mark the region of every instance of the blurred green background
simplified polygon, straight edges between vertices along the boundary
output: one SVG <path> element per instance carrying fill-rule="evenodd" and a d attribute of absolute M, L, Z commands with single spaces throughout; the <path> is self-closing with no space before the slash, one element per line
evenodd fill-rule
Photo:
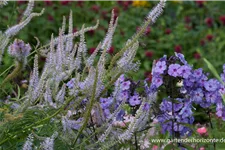
<path fill-rule="evenodd" d="M 188 61 L 196 67 L 194 68 L 201 67 L 208 69 L 202 59 L 204 57 L 208 59 L 215 66 L 218 71 L 221 71 L 225 56 L 225 2 L 193 1 L 169 1 L 162 16 L 158 19 L 156 23 L 147 29 L 145 36 L 141 39 L 139 48 L 136 59 L 141 61 L 141 69 L 134 75 L 134 79 L 143 79 L 149 77 L 149 72 L 151 71 L 152 61 L 161 57 L 164 55 L 172 55 L 174 51 L 183 53 Z M 87 26 L 92 26 L 96 24 L 96 20 L 100 19 L 100 25 L 98 29 L 87 33 L 86 35 L 87 45 L 90 53 L 105 36 L 110 18 L 112 9 L 114 9 L 116 16 L 119 16 L 118 26 L 113 41 L 113 46 L 111 50 L 111 55 L 113 55 L 122 48 L 123 44 L 134 34 L 143 21 L 145 17 L 157 2 L 151 1 L 89 1 L 85 2 L 79 1 L 75 2 L 69 1 L 37 1 L 35 3 L 34 12 L 40 12 L 42 8 L 45 8 L 45 14 L 35 18 L 15 37 L 23 40 L 31 45 L 35 46 L 37 42 L 34 37 L 37 37 L 43 45 L 49 42 L 52 32 L 56 36 L 58 35 L 58 31 L 62 24 L 63 16 L 68 17 L 71 9 L 73 11 L 74 27 L 74 32 L 81 29 L 83 22 Z M 26 8 L 27 1 L 18 1 L 14 2 L 8 2 L 9 4 L 2 9 L 0 15 L 0 30 L 6 30 L 8 27 L 18 23 L 23 12 Z M 6 56 L 3 63 L 6 64 L 1 68 L 0 72 L 3 71 L 12 64 L 12 59 Z"/>

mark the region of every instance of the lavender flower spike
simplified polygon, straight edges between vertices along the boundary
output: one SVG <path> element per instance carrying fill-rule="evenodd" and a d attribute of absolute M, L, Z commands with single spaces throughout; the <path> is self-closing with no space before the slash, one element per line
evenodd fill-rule
<path fill-rule="evenodd" d="M 156 8 L 152 8 L 154 9 L 147 15 L 147 19 L 151 19 L 152 23 L 155 23 L 158 17 L 162 14 L 163 10 L 163 9 L 165 6 L 165 4 L 166 0 L 160 0 L 160 2 L 154 7 Z"/>

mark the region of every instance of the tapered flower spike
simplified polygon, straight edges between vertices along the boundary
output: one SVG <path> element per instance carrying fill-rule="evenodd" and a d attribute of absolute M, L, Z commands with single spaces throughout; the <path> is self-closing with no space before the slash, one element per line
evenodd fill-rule
<path fill-rule="evenodd" d="M 55 138 L 59 135 L 58 134 L 56 131 L 51 137 L 48 137 L 42 142 L 40 147 L 44 150 L 54 150 L 54 142 Z"/>
<path fill-rule="evenodd" d="M 72 70 L 76 68 L 76 60 L 74 60 L 76 52 L 77 52 L 77 47 L 78 47 L 76 43 L 73 48 L 70 56 L 69 57 L 69 66 L 70 70 Z"/>
<path fill-rule="evenodd" d="M 62 85 L 62 87 L 58 93 L 56 97 L 56 100 L 59 104 L 60 105 L 64 103 L 65 96 L 66 92 L 66 85 L 64 85 L 66 84 Z"/>
<path fill-rule="evenodd" d="M 63 16 L 62 28 L 61 29 L 62 35 L 66 34 L 65 33 L 66 27 L 66 18 L 67 17 Z"/>
<path fill-rule="evenodd" d="M 118 17 L 117 16 L 116 20 L 114 20 L 114 14 L 115 16 L 114 11 L 113 9 L 112 11 L 111 18 L 108 29 L 105 39 L 103 40 L 101 49 L 104 50 L 106 47 L 106 51 L 108 51 L 110 48 L 112 43 L 113 35 L 115 31 L 118 21 Z M 115 21 L 115 23 L 113 22 Z"/>
<path fill-rule="evenodd" d="M 118 66 L 123 70 L 126 72 L 133 70 L 134 71 L 138 70 L 139 66 L 139 63 L 133 63 L 134 58 L 136 54 L 136 52 L 139 46 L 139 43 L 137 42 L 135 43 L 134 43 L 132 47 L 130 47 L 125 51 L 123 55 L 117 62 Z M 129 45 L 131 41 L 132 40 L 127 40 L 129 41 L 125 44 L 128 45 Z"/>
<path fill-rule="evenodd" d="M 83 24 L 81 31 L 82 31 L 80 36 L 80 40 L 78 48 L 76 57 L 75 61 L 75 65 L 77 70 L 80 69 L 82 61 L 82 54 L 86 51 L 83 49 L 86 49 L 84 38 L 84 26 Z"/>
<path fill-rule="evenodd" d="M 152 12 L 151 10 L 147 16 L 147 19 L 151 19 L 151 22 L 154 23 L 155 23 L 158 17 L 162 14 L 163 10 L 163 9 L 165 6 L 165 4 L 166 0 L 160 0 L 160 1 L 152 10 Z"/>
<path fill-rule="evenodd" d="M 23 148 L 22 150 L 32 150 L 33 148 L 32 149 L 33 143 L 33 136 L 31 133 L 27 138 L 26 142 L 24 143 Z"/>
<path fill-rule="evenodd" d="M 44 9 L 41 9 L 43 10 L 39 13 L 31 13 L 25 20 L 18 24 L 12 27 L 11 27 L 5 31 L 5 35 L 8 37 L 11 37 L 15 35 L 29 23 L 33 17 L 40 16 L 44 13 Z"/>
<path fill-rule="evenodd" d="M 35 55 L 34 62 L 33 71 L 31 76 L 30 79 L 29 83 L 29 87 L 28 91 L 30 92 L 34 90 L 37 86 L 39 81 L 39 77 L 38 64 L 38 55 Z"/>
<path fill-rule="evenodd" d="M 24 18 L 29 17 L 33 10 L 34 4 L 34 0 L 29 0 L 29 2 L 25 11 L 23 15 Z"/>
<path fill-rule="evenodd" d="M 71 37 L 67 39 L 66 46 L 66 50 L 67 52 L 71 52 L 73 48 L 73 37 Z M 68 34 L 72 34 L 73 32 L 73 16 L 72 11 L 70 11 L 69 22 L 69 27 Z"/>
<path fill-rule="evenodd" d="M 63 32 L 60 28 L 59 35 L 59 44 L 57 46 L 56 54 L 57 60 L 56 67 L 57 71 L 61 72 L 62 71 L 62 67 L 64 62 L 65 57 L 65 53 L 63 52 L 64 50 L 63 36 Z"/>
<path fill-rule="evenodd" d="M 97 22 L 95 26 L 87 27 L 82 30 L 84 31 L 81 30 L 74 33 L 68 34 L 63 36 L 63 40 L 64 42 L 67 41 L 68 38 L 72 38 L 80 36 L 83 32 L 85 33 L 92 30 L 96 30 L 98 28 L 99 24 L 99 20 L 97 20 Z M 59 39 L 59 37 L 56 37 L 54 40 L 54 45 L 56 45 L 58 43 Z"/>

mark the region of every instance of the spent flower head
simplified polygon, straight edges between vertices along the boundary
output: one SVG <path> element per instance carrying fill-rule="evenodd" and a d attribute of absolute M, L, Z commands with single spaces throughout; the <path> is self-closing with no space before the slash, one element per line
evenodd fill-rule
<path fill-rule="evenodd" d="M 8 51 L 9 54 L 13 57 L 20 62 L 24 61 L 29 54 L 30 53 L 31 47 L 29 44 L 25 44 L 24 41 L 17 39 L 15 39 L 13 43 L 9 46 Z"/>

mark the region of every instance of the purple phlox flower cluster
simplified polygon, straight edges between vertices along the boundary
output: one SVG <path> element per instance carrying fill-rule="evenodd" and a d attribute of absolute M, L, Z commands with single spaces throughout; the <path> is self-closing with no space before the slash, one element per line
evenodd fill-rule
<path fill-rule="evenodd" d="M 112 112 L 119 107 L 122 103 L 123 102 L 128 104 L 132 107 L 137 106 L 141 104 L 140 95 L 136 92 L 135 88 L 136 84 L 135 83 L 131 81 L 126 79 L 124 75 L 121 75 L 117 80 L 115 83 L 115 87 L 113 92 L 111 96 L 106 98 L 100 98 L 100 105 L 103 111 L 105 117 L 107 118 L 109 117 L 111 113 L 109 112 Z M 122 119 L 125 114 L 125 112 L 126 111 L 122 110 L 117 114 L 116 119 L 117 121 Z M 150 108 L 149 107 L 151 106 L 147 105 L 145 107 L 146 110 Z M 132 85 L 132 89 L 131 87 Z"/>
<path fill-rule="evenodd" d="M 160 107 L 162 114 L 158 116 L 158 119 L 161 124 L 163 133 L 167 131 L 171 133 L 174 131 L 179 131 L 180 135 L 183 135 L 191 131 L 187 128 L 179 123 L 184 123 L 193 124 L 194 118 L 192 115 L 192 103 L 198 104 L 203 108 L 207 108 L 213 105 L 217 105 L 216 111 L 217 116 L 225 120 L 225 108 L 222 102 L 221 94 L 225 94 L 225 86 L 216 79 L 208 79 L 208 74 L 204 73 L 202 68 L 194 70 L 191 66 L 187 64 L 187 62 L 184 58 L 183 54 L 175 53 L 176 57 L 170 57 L 167 61 L 166 57 L 161 58 L 157 63 L 153 69 L 152 78 L 152 82 L 150 88 L 145 88 L 147 92 L 154 91 L 156 92 L 160 86 L 164 84 L 164 76 L 168 75 L 174 77 L 178 77 L 178 81 L 182 82 L 181 86 L 177 87 L 180 92 L 178 95 L 180 95 L 186 99 L 180 98 L 176 98 L 178 102 L 173 104 L 174 109 L 172 112 L 172 101 L 168 99 L 164 99 L 161 104 Z M 223 67 L 223 73 L 221 74 L 221 78 L 224 83 L 225 79 L 225 64 Z M 175 63 L 178 59 L 180 63 Z M 173 129 L 171 128 L 173 124 Z"/>
<path fill-rule="evenodd" d="M 216 92 L 208 92 L 205 94 L 206 100 L 207 102 L 213 104 L 214 104 L 218 101 L 216 100 L 221 100 L 216 97 L 220 96 L 218 94 L 220 93 Z"/>
<path fill-rule="evenodd" d="M 223 86 L 218 80 L 214 79 L 208 79 L 207 75 L 202 72 L 204 71 L 200 68 L 193 71 L 192 75 L 189 76 L 189 78 L 184 80 L 184 86 L 187 90 L 188 89 L 187 95 L 189 95 L 192 101 L 193 102 L 200 105 L 201 107 L 206 108 L 207 108 L 214 104 L 221 102 L 222 98 L 221 100 L 220 90 L 222 93 L 224 90 Z"/>
<path fill-rule="evenodd" d="M 121 88 L 123 91 L 128 90 L 129 90 L 131 83 L 130 81 L 125 81 L 121 83 Z"/>
<path fill-rule="evenodd" d="M 113 100 L 113 98 L 109 97 L 107 98 L 100 98 L 100 102 L 101 106 L 103 109 L 107 108 L 112 104 Z"/>
<path fill-rule="evenodd" d="M 203 69 L 201 68 L 194 70 L 193 75 L 194 78 L 199 79 L 200 79 L 203 73 Z"/>
<path fill-rule="evenodd" d="M 17 39 L 15 40 L 14 40 L 13 44 L 10 45 L 8 49 L 9 54 L 14 57 L 19 61 L 22 61 L 29 55 L 31 48 L 29 44 L 25 44 L 22 40 Z"/>
<path fill-rule="evenodd" d="M 111 114 L 109 108 L 113 102 L 113 98 L 111 97 L 107 97 L 109 98 L 100 98 L 100 105 L 103 110 L 105 116 L 107 119 L 110 114 Z"/>
<path fill-rule="evenodd" d="M 225 121 L 225 108 L 223 104 L 222 105 L 222 101 L 221 103 L 217 103 L 216 112 L 217 110 L 216 115 L 221 118 L 222 118 L 223 121 Z"/>
<path fill-rule="evenodd" d="M 125 77 L 123 73 L 117 80 L 115 83 L 115 86 L 119 86 L 121 83 L 125 81 Z"/>
<path fill-rule="evenodd" d="M 187 65 L 188 64 L 184 57 L 185 56 L 181 53 L 176 53 L 175 51 L 175 55 L 180 61 L 181 62 L 185 65 Z"/>
<path fill-rule="evenodd" d="M 163 79 L 162 76 L 158 75 L 154 75 L 152 78 L 152 85 L 156 87 L 156 88 L 160 87 L 163 83 Z"/>
<path fill-rule="evenodd" d="M 204 86 L 207 91 L 212 92 L 217 90 L 219 86 L 219 82 L 215 79 L 210 79 L 210 80 L 204 83 Z"/>
<path fill-rule="evenodd" d="M 201 107 L 206 108 L 211 106 L 211 105 L 221 101 L 221 97 L 219 94 L 220 89 L 221 85 L 216 79 L 213 79 L 207 80 L 207 76 L 203 74 L 201 70 L 198 70 L 186 80 L 183 82 L 185 83 L 184 86 L 187 90 L 188 89 L 187 95 L 190 96 L 191 101 L 197 104 L 200 104 Z M 199 74 L 196 73 L 199 71 Z M 201 77 L 200 75 L 201 73 Z"/>
<path fill-rule="evenodd" d="M 166 65 L 166 61 L 158 61 L 155 66 L 154 71 L 154 73 L 161 74 L 163 74 L 167 67 Z"/>
<path fill-rule="evenodd" d="M 163 84 L 163 79 L 161 75 L 161 74 L 165 73 L 164 72 L 167 68 L 165 59 L 162 59 L 158 61 L 152 71 L 153 72 L 152 81 L 151 89 L 153 90 L 159 87 Z"/>
<path fill-rule="evenodd" d="M 187 65 L 182 65 L 184 66 L 180 66 L 180 69 L 179 67 L 178 72 L 179 76 L 183 77 L 184 79 L 188 78 L 191 73 L 192 68 L 191 67 Z"/>
<path fill-rule="evenodd" d="M 115 90 L 117 91 L 113 91 L 117 93 L 115 93 L 117 104 L 115 105 L 119 105 L 121 102 L 125 101 L 128 101 L 128 99 L 130 96 L 130 91 L 131 81 L 127 80 L 126 82 L 125 77 L 124 75 L 121 75 L 117 80 L 115 84 L 116 89 Z"/>
<path fill-rule="evenodd" d="M 191 94 L 192 96 L 191 97 L 192 99 L 190 100 L 197 102 L 197 103 L 201 103 L 202 99 L 203 101 L 204 94 L 201 88 L 197 88 L 196 90 L 190 92 L 193 92 Z"/>
<path fill-rule="evenodd" d="M 180 65 L 178 64 L 172 64 L 169 66 L 168 73 L 169 75 L 175 77 L 179 76 L 179 74 L 178 69 L 179 71 Z"/>
<path fill-rule="evenodd" d="M 180 133 L 180 135 L 185 135 L 191 132 L 191 130 L 187 127 L 183 125 L 181 125 L 185 123 L 192 124 L 194 120 L 194 119 L 192 115 L 191 105 L 189 103 L 183 102 L 177 103 L 173 103 L 168 99 L 164 99 L 160 105 L 161 115 L 160 114 L 157 118 L 162 127 L 162 133 L 165 133 L 167 130 L 171 135 L 174 131 Z"/>
<path fill-rule="evenodd" d="M 140 98 L 138 94 L 136 94 L 132 96 L 129 98 L 129 104 L 132 106 L 140 105 L 141 103 L 141 102 Z"/>

